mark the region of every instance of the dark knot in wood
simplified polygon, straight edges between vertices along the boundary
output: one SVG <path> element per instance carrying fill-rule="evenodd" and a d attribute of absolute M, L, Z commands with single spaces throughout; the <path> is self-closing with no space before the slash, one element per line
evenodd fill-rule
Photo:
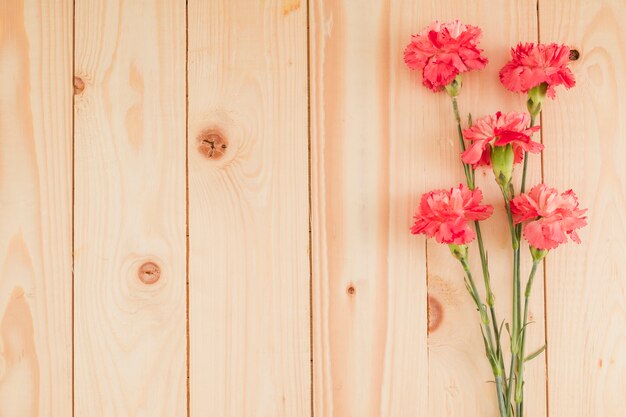
<path fill-rule="evenodd" d="M 207 129 L 200 133 L 197 138 L 198 146 L 198 151 L 203 155 L 209 159 L 217 160 L 223 156 L 228 146 L 228 142 L 221 132 L 215 129 Z"/>
<path fill-rule="evenodd" d="M 348 295 L 353 296 L 356 292 L 356 290 L 353 284 L 351 284 L 347 287 L 346 291 Z"/>
<path fill-rule="evenodd" d="M 429 295 L 427 299 L 428 327 L 428 333 L 432 332 L 438 329 L 442 322 L 444 314 L 442 305 L 440 301 L 433 297 L 434 296 Z"/>
<path fill-rule="evenodd" d="M 76 95 L 80 94 L 84 91 L 85 87 L 85 82 L 80 77 L 74 76 L 73 80 L 74 94 Z"/>
<path fill-rule="evenodd" d="M 159 280 L 161 271 L 159 266 L 153 262 L 146 262 L 141 265 L 138 271 L 138 276 L 141 282 L 147 285 L 150 285 L 155 283 Z"/>

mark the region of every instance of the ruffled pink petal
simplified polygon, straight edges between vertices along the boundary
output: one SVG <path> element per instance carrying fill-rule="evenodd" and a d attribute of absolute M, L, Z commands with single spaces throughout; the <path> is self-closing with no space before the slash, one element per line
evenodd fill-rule
<path fill-rule="evenodd" d="M 423 68 L 423 81 L 424 85 L 433 90 L 437 91 L 441 90 L 445 86 L 451 83 L 458 74 L 459 72 L 450 62 L 431 59 L 427 65 Z"/>
<path fill-rule="evenodd" d="M 410 44 L 405 48 L 404 55 L 405 62 L 410 69 L 422 71 L 424 85 L 434 91 L 440 91 L 454 79 L 458 74 L 472 70 L 481 69 L 487 64 L 488 60 L 482 54 L 482 50 L 477 47 L 482 31 L 474 26 L 466 25 L 456 20 L 448 23 L 434 22 L 416 35 L 412 35 Z"/>
<path fill-rule="evenodd" d="M 488 148 L 489 141 L 482 140 L 473 142 L 462 154 L 461 158 L 466 164 L 470 164 L 475 165 L 479 163 L 483 157 L 483 155 Z"/>
<path fill-rule="evenodd" d="M 411 228 L 412 234 L 424 234 L 429 237 L 433 237 L 440 243 L 466 244 L 475 239 L 475 233 L 470 226 L 470 222 L 474 220 L 483 220 L 489 217 L 493 212 L 493 207 L 489 205 L 481 205 L 482 193 L 479 189 L 471 190 L 462 184 L 449 190 L 436 190 L 423 194 L 417 212 L 414 217 L 415 221 Z"/>
<path fill-rule="evenodd" d="M 511 213 L 516 224 L 527 222 L 523 229 L 524 236 L 531 246 L 540 249 L 553 249 L 567 241 L 568 237 L 575 242 L 581 242 L 576 231 L 587 224 L 585 215 L 586 209 L 579 208 L 577 196 L 570 190 L 560 194 L 557 190 L 548 187 L 543 184 L 537 184 L 529 192 L 520 195 L 511 200 Z"/>
<path fill-rule="evenodd" d="M 566 45 L 548 44 L 541 44 L 525 43 L 511 49 L 512 59 L 499 71 L 500 80 L 505 87 L 511 91 L 527 93 L 531 89 L 543 83 L 548 83 L 547 97 L 555 98 L 555 87 L 562 85 L 569 89 L 575 85 L 574 75 L 569 68 L 569 49 Z"/>

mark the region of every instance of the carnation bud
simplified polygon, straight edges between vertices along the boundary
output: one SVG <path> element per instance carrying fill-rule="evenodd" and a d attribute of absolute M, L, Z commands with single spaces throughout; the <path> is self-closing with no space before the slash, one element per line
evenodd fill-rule
<path fill-rule="evenodd" d="M 459 95 L 462 85 L 462 79 L 460 74 L 455 77 L 455 78 L 452 82 L 444 87 L 447 93 L 450 97 L 456 97 Z"/>
<path fill-rule="evenodd" d="M 532 257 L 534 261 L 540 261 L 547 255 L 548 251 L 547 249 L 538 249 L 534 247 L 530 246 L 530 250 Z"/>
<path fill-rule="evenodd" d="M 460 261 L 464 260 L 467 258 L 468 254 L 468 249 L 467 245 L 448 244 L 448 246 L 453 256 Z"/>
<path fill-rule="evenodd" d="M 535 118 L 541 111 L 542 107 L 542 103 L 545 99 L 548 87 L 548 84 L 544 82 L 534 87 L 528 91 L 528 96 L 527 107 L 530 114 Z"/>
<path fill-rule="evenodd" d="M 496 146 L 492 147 L 490 156 L 492 167 L 496 181 L 503 190 L 508 190 L 512 178 L 514 159 L 514 152 L 511 144 L 507 144 L 506 146 Z"/>

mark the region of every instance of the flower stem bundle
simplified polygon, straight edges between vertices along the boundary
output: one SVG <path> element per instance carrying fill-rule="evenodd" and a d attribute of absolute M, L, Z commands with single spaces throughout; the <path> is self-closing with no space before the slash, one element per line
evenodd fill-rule
<path fill-rule="evenodd" d="M 569 68 L 569 49 L 565 45 L 524 43 L 511 50 L 512 59 L 500 70 L 500 81 L 509 91 L 527 94 L 527 112 L 500 112 L 482 117 L 463 128 L 459 100 L 463 85 L 462 73 L 483 69 L 488 62 L 478 44 L 483 32 L 477 27 L 455 21 L 447 23 L 435 22 L 413 37 L 404 54 L 405 63 L 412 69 L 421 71 L 423 84 L 434 92 L 445 91 L 451 99 L 460 145 L 460 159 L 465 173 L 465 183 L 449 189 L 434 190 L 423 194 L 411 228 L 412 234 L 422 234 L 448 246 L 453 256 L 459 261 L 465 276 L 465 286 L 479 314 L 481 332 L 486 356 L 493 373 L 498 407 L 501 417 L 524 417 L 524 373 L 525 363 L 541 354 L 545 345 L 528 356 L 526 343 L 529 320 L 529 302 L 537 270 L 549 251 L 570 240 L 581 243 L 576 231 L 586 225 L 585 209 L 579 208 L 578 200 L 572 189 L 561 193 L 541 183 L 526 191 L 528 160 L 531 154 L 540 154 L 545 146 L 531 137 L 541 128 L 536 123 L 546 98 L 555 99 L 555 87 L 562 85 L 569 89 L 575 85 L 574 75 Z M 508 372 L 502 347 L 503 327 L 496 315 L 496 299 L 492 288 L 486 248 L 479 223 L 488 219 L 494 211 L 493 205 L 482 204 L 483 192 L 475 185 L 476 170 L 490 168 L 501 193 L 509 230 L 513 260 L 511 271 L 512 289 L 511 321 L 505 325 L 511 342 Z M 483 297 L 471 272 L 469 244 L 477 240 L 485 291 Z M 522 294 L 521 255 L 523 240 L 527 242 L 532 258 L 531 269 Z M 521 183 L 516 187 L 512 175 L 518 165 L 522 165 Z"/>

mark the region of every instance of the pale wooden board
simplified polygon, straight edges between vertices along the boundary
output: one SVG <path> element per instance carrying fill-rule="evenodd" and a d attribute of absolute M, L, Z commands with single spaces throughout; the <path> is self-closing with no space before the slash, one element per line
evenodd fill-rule
<path fill-rule="evenodd" d="M 297 1 L 197 1 L 189 1 L 189 227 L 190 411 L 191 415 L 220 417 L 311 416 L 309 287 L 310 283 L 308 213 L 307 46 L 306 3 Z M 225 149 L 217 142 L 219 152 L 211 155 L 209 143 L 203 145 L 202 140 L 228 142 Z"/>
<path fill-rule="evenodd" d="M 75 416 L 186 416 L 186 328 L 185 153 L 185 9 L 175 0 L 138 2 L 80 0 L 75 3 L 75 74 L 82 80 L 84 89 L 75 97 Z M 155 282 L 140 279 L 138 271 L 145 262 L 154 262 L 160 266 L 160 278 Z"/>
<path fill-rule="evenodd" d="M 438 313 L 441 323 L 429 333 L 429 416 L 471 416 L 498 415 L 493 376 L 485 355 L 479 325 L 478 313 L 465 288 L 461 266 L 450 254 L 447 247 L 428 240 L 428 288 L 430 299 L 443 309 Z M 456 18 L 484 29 L 481 45 L 490 61 L 484 70 L 464 75 L 464 85 L 458 101 L 465 127 L 468 113 L 475 119 L 499 111 L 526 111 L 525 97 L 506 91 L 499 81 L 498 72 L 510 57 L 509 48 L 520 41 L 537 41 L 536 3 L 532 1 L 501 1 L 496 8 L 491 1 L 464 3 L 450 0 L 439 2 L 434 6 L 414 4 L 421 17 L 413 31 L 417 31 L 436 19 L 446 21 Z M 427 186 L 423 191 L 436 188 L 448 188 L 465 181 L 459 159 L 459 144 L 450 99 L 443 93 L 436 96 L 419 85 L 421 78 L 416 75 L 414 88 L 419 89 L 424 123 L 420 135 L 426 155 Z M 494 206 L 496 212 L 488 221 L 481 223 L 489 259 L 492 281 L 499 321 L 511 319 L 512 269 L 512 252 L 502 197 L 490 170 L 481 169 L 476 172 L 477 184 L 484 192 L 484 202 Z M 540 357 L 526 367 L 526 415 L 545 416 L 545 364 Z M 527 343 L 529 352 L 544 344 L 543 291 L 541 280 L 536 280 L 530 310 L 534 324 L 530 325 Z M 485 296 L 477 244 L 471 246 L 473 274 L 484 301 Z M 540 157 L 531 156 L 528 183 L 533 184 L 540 181 Z M 522 288 L 524 288 L 531 262 L 525 245 L 522 250 Z M 507 375 L 509 371 L 509 351 L 508 334 L 504 331 L 503 342 Z M 519 190 L 519 177 L 515 185 Z M 517 176 L 522 172 L 519 165 Z"/>
<path fill-rule="evenodd" d="M 0 416 L 69 416 L 72 412 L 72 189 L 71 136 L 72 124 L 72 1 L 50 2 L 7 0 L 0 2 Z"/>
<path fill-rule="evenodd" d="M 428 261 L 431 331 L 426 347 L 426 319 L 424 241 L 408 234 L 411 217 L 420 194 L 428 189 L 454 186 L 462 179 L 450 100 L 444 95 L 434 95 L 419 85 L 419 76 L 409 74 L 402 62 L 402 51 L 411 35 L 435 19 L 461 18 L 486 30 L 484 43 L 492 64 L 482 73 L 469 76 L 461 101 L 462 112 L 471 110 L 476 117 L 500 110 L 524 110 L 524 100 L 500 87 L 496 74 L 508 57 L 508 47 L 518 40 L 537 40 L 535 3 L 508 2 L 496 10 L 483 1 L 470 6 L 453 2 L 392 2 L 389 9 L 337 1 L 312 3 L 311 20 L 313 311 L 315 408 L 322 415 L 414 415 L 421 413 L 470 416 L 496 412 L 494 389 L 480 338 L 478 319 L 463 285 L 461 270 L 446 248 L 429 241 Z M 486 188 L 487 201 L 497 206 L 497 215 L 485 227 L 501 318 L 510 317 L 510 266 L 512 262 L 500 194 L 489 173 L 478 182 Z M 545 368 L 540 360 L 528 367 L 528 413 L 535 415 L 545 414 Z M 530 348 L 543 344 L 543 291 L 537 284 L 531 310 L 536 323 L 528 341 Z M 533 161 L 530 182 L 539 178 L 539 159 Z M 354 285 L 354 295 L 347 290 Z"/>
<path fill-rule="evenodd" d="M 402 61 L 402 51 L 419 13 L 406 2 L 394 1 L 389 6 L 373 1 L 360 2 L 327 0 L 310 2 L 312 232 L 314 395 L 315 416 L 324 417 L 412 416 L 427 415 L 428 378 L 425 244 L 408 233 L 412 212 L 427 175 L 424 165 L 429 155 L 424 153 L 420 131 L 426 123 L 416 90 Z"/>
<path fill-rule="evenodd" d="M 626 33 L 623 22 L 626 17 L 626 4 L 621 1 L 574 1 L 568 2 L 541 0 L 541 40 L 566 43 L 580 52 L 580 59 L 571 64 L 577 79 L 577 86 L 570 91 L 558 90 L 556 101 L 544 105 L 545 183 L 563 190 L 573 188 L 579 196 L 582 206 L 589 208 L 589 226 L 581 232 L 582 245 L 569 244 L 552 252 L 546 260 L 549 406 L 549 417 L 623 416 L 626 390 L 626 274 L 623 267 L 626 227 L 624 220 L 626 201 L 626 176 L 624 172 L 626 101 L 622 92 L 626 79 Z"/>

